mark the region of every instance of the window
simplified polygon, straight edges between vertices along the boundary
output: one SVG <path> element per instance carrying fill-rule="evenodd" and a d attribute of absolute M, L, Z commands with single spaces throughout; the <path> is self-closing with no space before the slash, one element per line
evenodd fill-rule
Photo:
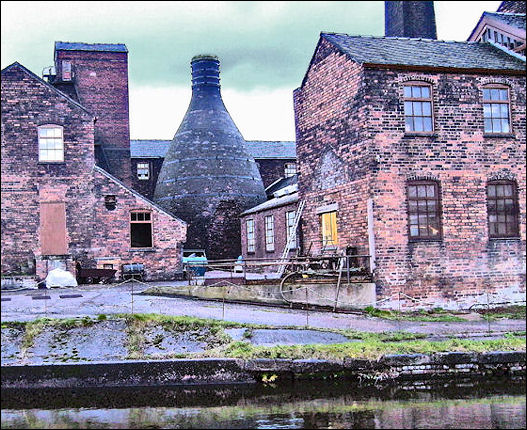
<path fill-rule="evenodd" d="M 62 61 L 62 80 L 65 81 L 71 81 L 72 77 L 71 62 L 67 61 Z"/>
<path fill-rule="evenodd" d="M 60 126 L 52 125 L 38 126 L 39 159 L 39 162 L 64 162 L 64 157 L 63 128 Z"/>
<path fill-rule="evenodd" d="M 247 244 L 247 252 L 250 253 L 254 253 L 255 251 L 255 227 L 254 220 L 249 218 L 246 222 Z"/>
<path fill-rule="evenodd" d="M 519 237 L 518 216 L 518 205 L 516 187 L 515 182 L 502 180 L 489 182 L 487 186 L 487 208 L 489 227 L 489 236 L 492 238 Z"/>
<path fill-rule="evenodd" d="M 294 176 L 297 172 L 296 163 L 285 163 L 284 168 L 284 174 L 286 178 L 289 177 Z"/>
<path fill-rule="evenodd" d="M 487 87 L 483 89 L 484 128 L 485 133 L 510 133 L 509 105 L 509 92 L 507 88 L 502 86 L 494 86 L 492 87 Z"/>
<path fill-rule="evenodd" d="M 406 132 L 419 132 L 428 133 L 433 131 L 432 106 L 431 86 L 423 83 L 413 83 L 404 86 L 404 102 L 405 128 Z"/>
<path fill-rule="evenodd" d="M 149 179 L 150 167 L 149 163 L 137 163 L 137 176 L 139 180 L 147 180 Z"/>
<path fill-rule="evenodd" d="M 274 251 L 274 217 L 275 216 L 271 215 L 265 217 L 265 237 L 266 251 Z"/>
<path fill-rule="evenodd" d="M 151 213 L 146 211 L 135 211 L 130 213 L 130 227 L 131 243 L 131 247 L 136 248 L 147 248 L 152 247 L 152 226 Z"/>
<path fill-rule="evenodd" d="M 296 211 L 290 211 L 286 212 L 286 222 L 287 240 L 288 240 L 292 233 L 293 237 L 291 243 L 291 248 L 296 248 L 297 246 L 297 238 L 296 231 L 294 223 L 296 215 Z"/>
<path fill-rule="evenodd" d="M 322 233 L 322 247 L 324 248 L 337 246 L 338 242 L 337 231 L 337 214 L 336 210 L 331 212 L 323 213 L 321 217 Z"/>
<path fill-rule="evenodd" d="M 424 239 L 440 239 L 441 235 L 440 216 L 440 210 L 439 187 L 437 182 L 431 181 L 415 181 L 408 184 L 408 189 L 409 235 L 411 239 L 415 240 Z"/>

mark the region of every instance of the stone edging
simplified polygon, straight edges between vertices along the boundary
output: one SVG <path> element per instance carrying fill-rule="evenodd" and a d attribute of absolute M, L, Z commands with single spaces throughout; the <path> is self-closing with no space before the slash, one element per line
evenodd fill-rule
<path fill-rule="evenodd" d="M 447 378 L 456 376 L 515 375 L 525 374 L 525 351 L 499 352 L 501 351 L 482 353 L 452 352 L 431 354 L 386 355 L 377 361 L 358 359 L 346 359 L 342 362 L 311 359 L 296 360 L 286 359 L 182 359 L 151 361 L 123 361 L 15 366 L 1 366 L 1 388 L 82 387 L 98 386 L 102 387 L 119 386 L 150 385 L 250 383 L 258 382 L 275 375 L 277 380 L 290 379 L 314 379 L 344 377 L 358 378 L 362 380 L 394 380 Z"/>

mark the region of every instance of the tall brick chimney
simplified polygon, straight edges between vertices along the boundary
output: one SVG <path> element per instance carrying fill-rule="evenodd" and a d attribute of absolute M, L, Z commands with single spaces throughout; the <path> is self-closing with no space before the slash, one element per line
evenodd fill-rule
<path fill-rule="evenodd" d="M 385 1 L 385 36 L 390 37 L 399 37 L 418 38 L 437 39 L 434 6 L 433 1 Z"/>
<path fill-rule="evenodd" d="M 241 254 L 240 226 L 239 215 L 245 210 L 266 200 L 263 183 L 255 160 L 246 152 L 245 141 L 224 105 L 220 90 L 219 60 L 215 56 L 201 55 L 191 59 L 192 79 L 192 96 L 189 107 L 182 122 L 173 139 L 160 171 L 153 200 L 188 223 L 186 249 L 193 248 L 205 249 L 209 259 L 234 258 Z"/>
<path fill-rule="evenodd" d="M 66 88 L 68 83 L 73 86 L 79 102 L 97 117 L 97 121 L 95 125 L 95 155 L 97 164 L 129 186 L 132 186 L 131 175 L 129 117 L 128 64 L 128 50 L 124 44 L 96 44 L 61 42 L 55 42 L 55 61 L 56 75 L 54 85 Z"/>

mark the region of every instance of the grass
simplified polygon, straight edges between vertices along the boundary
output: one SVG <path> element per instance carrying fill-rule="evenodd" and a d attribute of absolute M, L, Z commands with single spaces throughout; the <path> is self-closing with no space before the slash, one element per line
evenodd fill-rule
<path fill-rule="evenodd" d="M 318 359 L 341 360 L 348 358 L 356 358 L 376 360 L 387 354 L 413 354 L 417 353 L 428 354 L 456 351 L 475 352 L 525 350 L 525 339 L 516 337 L 506 338 L 505 339 L 476 341 L 459 339 L 452 339 L 434 342 L 423 340 L 418 340 L 403 342 L 366 341 L 359 343 L 334 344 L 330 345 L 283 345 L 271 347 L 264 347 L 254 346 L 246 342 L 233 342 L 223 349 L 213 351 L 214 357 L 220 354 L 224 357 L 248 359 L 252 358 L 287 359 L 300 359 L 313 358 Z M 213 356 L 209 353 L 203 355 L 208 357 Z"/>
<path fill-rule="evenodd" d="M 467 320 L 451 313 L 441 308 L 434 308 L 429 311 L 421 310 L 410 312 L 401 312 L 393 310 L 384 310 L 369 306 L 364 308 L 364 312 L 373 317 L 382 318 L 392 320 L 417 321 L 430 322 L 462 322 Z"/>
<path fill-rule="evenodd" d="M 508 332 L 503 339 L 493 340 L 480 340 L 448 339 L 440 341 L 427 341 L 424 333 L 394 332 L 370 333 L 347 329 L 316 329 L 320 331 L 338 333 L 361 342 L 354 342 L 326 345 L 282 345 L 271 347 L 254 346 L 249 342 L 253 335 L 255 329 L 272 329 L 283 328 L 264 325 L 234 323 L 226 321 L 183 316 L 171 316 L 156 314 L 121 314 L 110 318 L 126 321 L 126 343 L 129 359 L 158 358 L 209 357 L 250 358 L 308 358 L 341 360 L 345 358 L 354 358 L 377 359 L 386 354 L 430 353 L 452 351 L 462 351 L 483 352 L 497 350 L 525 350 L 525 331 Z M 94 319 L 86 318 L 58 319 L 42 318 L 29 322 L 12 322 L 2 323 L 2 328 L 24 328 L 20 352 L 25 355 L 33 345 L 37 336 L 45 330 L 54 328 L 64 330 L 80 327 L 90 327 L 108 319 L 101 315 Z M 193 340 L 206 342 L 206 351 L 198 354 L 194 353 L 182 354 L 161 353 L 145 357 L 145 348 L 150 345 L 159 347 L 165 335 L 158 333 L 149 337 L 149 332 L 154 328 L 161 328 L 174 334 L 183 333 L 192 336 Z M 234 341 L 225 332 L 225 328 L 246 328 L 241 341 Z M 286 327 L 290 329 L 303 329 L 306 327 Z"/>
<path fill-rule="evenodd" d="M 512 305 L 514 306 L 498 307 L 487 309 L 481 308 L 476 310 L 483 318 L 489 321 L 493 321 L 499 319 L 526 319 L 526 306 L 516 305 Z"/>

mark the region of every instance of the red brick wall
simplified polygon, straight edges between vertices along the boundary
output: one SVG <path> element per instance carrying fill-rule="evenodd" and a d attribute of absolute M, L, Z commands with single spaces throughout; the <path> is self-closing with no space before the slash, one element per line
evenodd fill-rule
<path fill-rule="evenodd" d="M 13 272 L 33 273 L 42 279 L 53 266 L 48 264 L 48 259 L 57 259 L 42 254 L 40 240 L 40 202 L 64 202 L 66 210 L 66 240 L 69 250 L 61 259 L 67 262 L 67 270 L 73 270 L 73 260 L 77 260 L 85 267 L 96 267 L 101 258 L 114 258 L 118 265 L 134 262 L 144 262 L 148 279 L 170 279 L 181 269 L 181 244 L 185 239 L 186 225 L 97 170 L 93 170 L 94 162 L 94 140 L 93 117 L 83 109 L 70 102 L 36 77 L 29 74 L 18 65 L 2 70 L 2 204 L 1 208 L 2 222 L 2 273 Z M 39 163 L 37 125 L 50 124 L 62 125 L 64 130 L 65 163 Z M 130 217 L 129 212 L 134 209 L 151 210 L 153 222 L 153 248 L 148 251 L 131 251 L 129 227 Z M 103 200 L 106 195 L 117 195 L 117 207 L 110 212 L 106 207 Z"/>
<path fill-rule="evenodd" d="M 367 199 L 373 199 L 373 219 L 376 254 L 376 269 L 374 275 L 380 298 L 398 297 L 399 292 L 428 301 L 416 304 L 452 307 L 473 301 L 485 302 L 487 291 L 496 299 L 521 298 L 525 291 L 525 123 L 525 77 L 398 72 L 387 70 L 364 69 L 336 51 L 323 38 L 302 86 L 294 92 L 300 196 L 307 201 L 303 216 L 304 248 L 315 255 L 320 249 L 321 230 L 317 208 L 330 204 L 338 204 L 339 249 L 355 245 L 360 253 L 370 253 L 368 244 Z M 443 240 L 438 242 L 412 243 L 408 239 L 406 183 L 410 178 L 435 178 L 440 182 L 443 210 Z M 486 200 L 486 182 L 495 178 L 513 178 L 518 184 L 520 208 L 520 239 L 488 240 Z M 430 137 L 405 136 L 402 85 L 408 79 L 425 79 L 433 85 L 436 132 Z M 504 137 L 486 137 L 483 133 L 482 85 L 493 81 L 511 86 L 512 134 Z"/>
<path fill-rule="evenodd" d="M 279 259 L 281 256 L 286 245 L 287 239 L 286 213 L 292 211 L 296 211 L 297 207 L 297 202 L 247 215 L 241 217 L 241 233 L 242 253 L 243 259 Z M 266 251 L 265 244 L 265 216 L 274 215 L 274 248 L 274 252 Z M 253 219 L 255 223 L 255 253 L 247 253 L 247 219 Z M 296 249 L 291 249 L 292 253 L 296 252 Z"/>
<path fill-rule="evenodd" d="M 362 69 L 343 55 L 335 51 L 326 41 L 322 40 L 302 87 L 294 92 L 297 151 L 299 174 L 299 194 L 306 202 L 302 217 L 303 247 L 311 254 L 319 254 L 322 247 L 321 216 L 317 211 L 321 207 L 333 204 L 338 205 L 337 224 L 339 247 L 355 246 L 361 254 L 368 252 L 367 219 L 367 199 L 369 194 L 370 178 L 369 136 L 362 125 L 365 119 L 366 107 L 363 102 L 364 92 L 362 81 Z"/>
<path fill-rule="evenodd" d="M 371 115 L 368 127 L 374 137 L 371 153 L 380 161 L 376 170 L 374 197 L 375 231 L 377 266 L 376 282 L 383 295 L 395 295 L 400 291 L 417 299 L 425 299 L 438 305 L 449 306 L 455 302 L 486 301 L 486 294 L 520 298 L 525 288 L 525 78 L 517 77 L 398 72 L 366 69 L 365 78 Z M 408 224 L 406 182 L 413 178 L 431 178 L 439 181 L 441 194 L 443 237 L 439 242 L 410 242 L 408 238 Z M 520 239 L 488 240 L 486 183 L 493 178 L 510 178 L 518 183 L 520 210 Z M 408 80 L 422 80 L 433 84 L 435 132 L 429 137 L 405 135 L 402 98 L 402 84 Z M 485 136 L 483 129 L 482 86 L 488 83 L 503 83 L 511 88 L 512 135 L 500 137 Z"/>
<path fill-rule="evenodd" d="M 80 103 L 97 117 L 95 128 L 95 142 L 103 147 L 110 172 L 130 186 L 131 185 L 130 158 L 129 107 L 128 84 L 128 65 L 126 52 L 65 51 L 59 50 L 55 53 L 56 66 L 58 77 L 60 77 L 62 60 L 71 61 L 74 74 L 74 82 Z M 100 165 L 105 166 L 99 161 Z"/>

